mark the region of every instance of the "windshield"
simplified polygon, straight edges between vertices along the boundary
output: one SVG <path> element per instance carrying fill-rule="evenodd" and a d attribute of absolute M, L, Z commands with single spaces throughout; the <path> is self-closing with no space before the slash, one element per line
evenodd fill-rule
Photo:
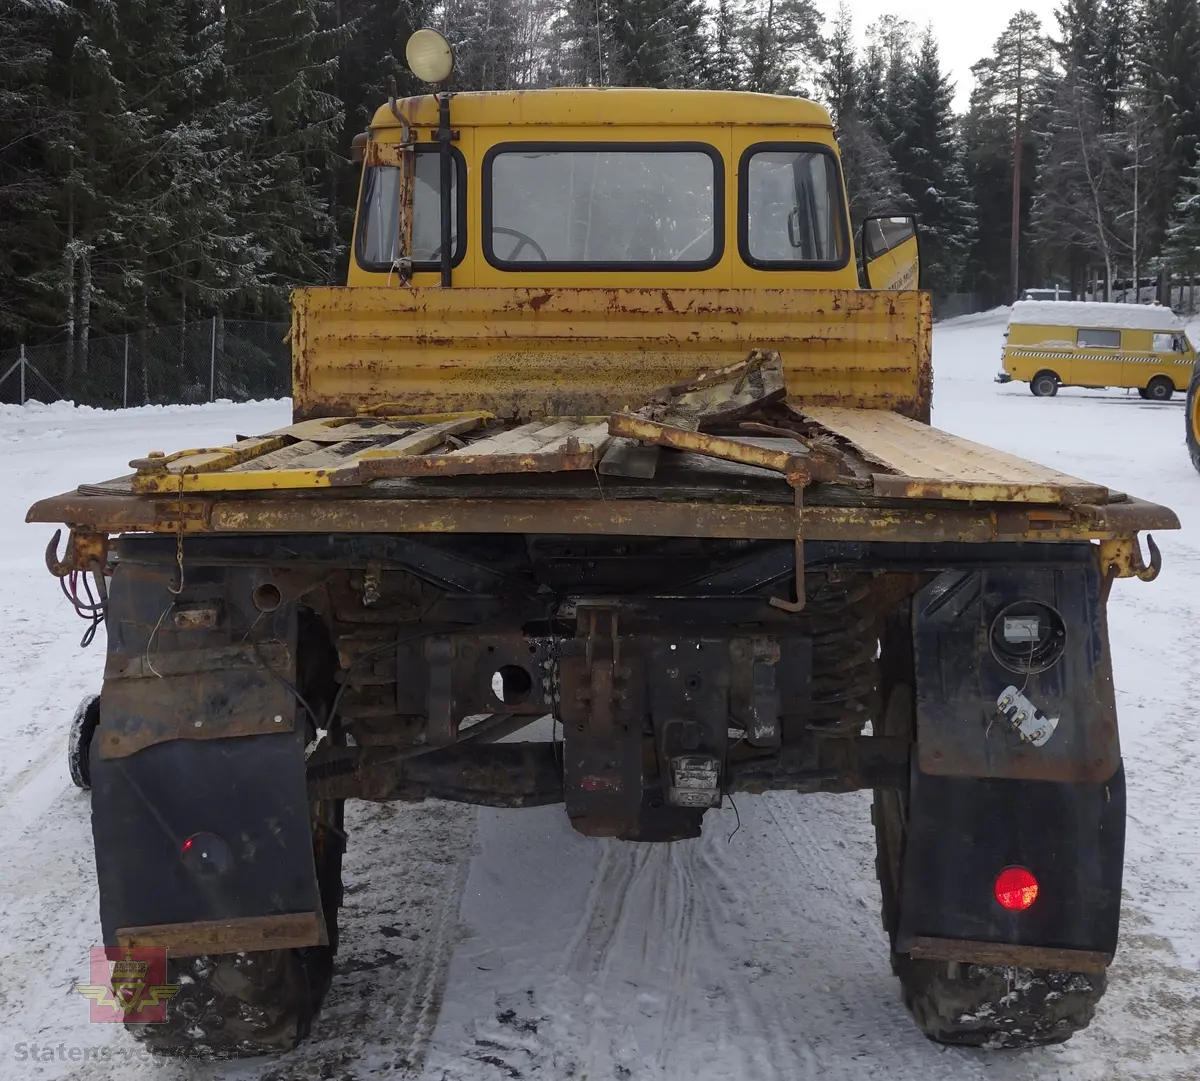
<path fill-rule="evenodd" d="M 710 147 L 594 147 L 513 146 L 492 152 L 486 171 L 491 184 L 484 226 L 488 260 L 495 264 L 524 269 L 550 264 L 562 267 L 647 266 L 666 264 L 695 268 L 713 265 L 720 257 L 719 192 L 721 177 L 717 152 Z"/>
<path fill-rule="evenodd" d="M 399 208 L 400 202 L 400 170 L 390 166 L 376 166 L 367 168 L 364 180 L 358 252 L 359 262 L 368 267 L 389 267 L 404 254 L 400 249 Z M 440 257 L 440 162 L 437 152 L 424 151 L 415 153 L 415 169 L 413 186 L 412 249 L 407 255 L 415 263 L 435 263 Z M 451 178 L 451 227 L 455 259 L 460 254 L 457 239 L 458 205 L 457 160 Z"/>
<path fill-rule="evenodd" d="M 751 151 L 743 162 L 743 202 L 744 258 L 752 265 L 843 264 L 848 257 L 845 226 L 842 211 L 842 189 L 834 155 L 820 149 L 772 148 Z"/>

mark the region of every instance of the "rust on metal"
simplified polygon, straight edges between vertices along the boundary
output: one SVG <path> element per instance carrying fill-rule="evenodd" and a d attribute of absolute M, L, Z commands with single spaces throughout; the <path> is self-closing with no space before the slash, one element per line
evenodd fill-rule
<path fill-rule="evenodd" d="M 235 918 L 218 920 L 121 928 L 116 931 L 117 944 L 123 948 L 163 948 L 171 956 L 179 957 L 283 949 L 294 949 L 327 944 L 328 940 L 323 920 L 314 911 L 279 915 Z"/>
<path fill-rule="evenodd" d="M 71 529 L 63 556 L 61 561 L 57 554 L 62 529 L 56 530 L 46 548 L 45 559 L 48 570 L 54 577 L 64 578 L 73 572 L 88 572 L 102 574 L 107 563 L 109 540 L 107 533 L 87 532 Z"/>
<path fill-rule="evenodd" d="M 895 410 L 921 420 L 927 415 L 928 296 L 915 292 L 891 294 L 858 290 L 591 288 L 366 287 L 306 288 L 293 293 L 294 406 L 297 419 L 357 414 L 387 403 L 403 402 L 406 410 L 434 412 L 482 409 L 501 417 L 524 420 L 550 416 L 602 416 L 644 404 L 656 390 L 694 380 L 701 373 L 744 361 L 751 347 L 778 352 L 788 398 L 803 405 L 836 404 Z"/>
<path fill-rule="evenodd" d="M 308 792 L 313 799 L 420 800 L 427 798 L 440 798 L 499 807 L 531 807 L 562 802 L 563 792 L 559 747 L 549 743 L 512 743 L 478 744 L 466 742 L 422 753 L 425 749 L 402 750 L 392 747 L 339 748 L 337 755 L 309 763 Z"/>
<path fill-rule="evenodd" d="M 770 539 L 793 539 L 796 531 L 793 505 L 661 499 L 399 498 L 312 496 L 303 498 L 214 498 L 184 502 L 184 533 L 392 533 L 548 533 Z M 1132 499 L 1100 525 L 1083 518 L 1060 521 L 1042 518 L 1037 505 L 911 504 L 875 506 L 814 504 L 810 499 L 803 510 L 803 529 L 808 540 L 953 541 L 972 543 L 1007 540 L 1097 540 L 1127 537 L 1140 529 L 1179 529 L 1178 517 L 1164 507 Z M 177 501 L 125 495 L 83 495 L 73 492 L 37 502 L 26 515 L 29 522 L 65 522 L 96 533 L 145 532 L 175 534 L 177 526 Z"/>
<path fill-rule="evenodd" d="M 295 702 L 285 682 L 294 678 L 294 659 L 286 645 L 278 643 L 155 652 L 153 640 L 145 652 L 129 656 L 110 654 L 106 668 L 99 745 L 101 759 L 123 758 L 165 741 L 180 739 L 201 740 L 291 731 L 295 722 Z"/>
<path fill-rule="evenodd" d="M 795 528 L 794 551 L 795 555 L 794 584 L 795 601 L 773 596 L 769 598 L 770 605 L 791 613 L 801 612 L 806 605 L 806 597 L 804 571 L 805 567 L 803 529 L 803 486 L 797 485 L 794 489 L 794 515 Z"/>
<path fill-rule="evenodd" d="M 768 446 L 747 440 L 714 435 L 672 426 L 630 413 L 618 413 L 609 418 L 608 430 L 613 434 L 667 447 L 768 469 L 783 474 L 792 486 L 803 487 L 815 480 L 831 481 L 837 477 L 836 466 L 824 458 L 818 458 L 799 448 L 795 451 Z"/>
<path fill-rule="evenodd" d="M 944 939 L 918 936 L 913 938 L 907 952 L 915 958 L 1065 971 L 1102 972 L 1111 964 L 1112 954 L 1103 952 L 967 940 Z"/>
<path fill-rule="evenodd" d="M 478 412 L 450 418 L 403 417 L 379 418 L 334 418 L 300 422 L 264 436 L 239 440 L 230 447 L 153 456 L 130 463 L 138 470 L 131 482 L 133 491 L 143 494 L 180 495 L 184 493 L 299 489 L 361 485 L 359 465 L 364 456 L 383 460 L 423 454 L 480 425 L 485 417 Z"/>
<path fill-rule="evenodd" d="M 1107 577 L 1119 578 L 1136 577 L 1143 581 L 1152 581 L 1158 577 L 1162 563 L 1161 553 L 1152 536 L 1148 533 L 1146 539 L 1150 557 L 1149 565 L 1144 561 L 1137 536 L 1100 541 L 1098 548 L 1098 557 L 1101 573 Z"/>

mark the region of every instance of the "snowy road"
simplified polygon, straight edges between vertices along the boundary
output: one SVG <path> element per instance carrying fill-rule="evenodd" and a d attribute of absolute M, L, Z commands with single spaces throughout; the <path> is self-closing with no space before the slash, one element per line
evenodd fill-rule
<path fill-rule="evenodd" d="M 441 805 L 353 807 L 341 957 L 325 1011 L 303 1048 L 274 1062 L 188 1066 L 147 1060 L 115 1025 L 92 1025 L 74 983 L 87 981 L 87 951 L 99 937 L 86 798 L 70 787 L 62 750 L 74 702 L 99 682 L 103 652 L 77 648 L 81 627 L 41 565 L 47 531 L 21 522 L 31 499 L 119 473 L 132 455 L 211 443 L 213 436 L 264 430 L 287 421 L 286 403 L 107 413 L 0 408 L 0 535 L 7 566 L 0 665 L 0 1078 L 361 1079 L 388 1076 L 451 1081 L 662 1079 L 895 1079 L 899 1081 L 1194 1081 L 1200 1074 L 1200 767 L 1195 721 L 1200 692 L 1200 480 L 1186 460 L 1180 403 L 1150 404 L 1123 392 L 1064 391 L 1055 399 L 1034 399 L 1024 386 L 994 386 L 1003 322 L 992 316 L 956 321 L 935 331 L 935 423 L 952 431 L 1171 506 L 1181 515 L 1184 531 L 1159 537 L 1166 567 L 1157 583 L 1120 582 L 1109 611 L 1130 800 L 1123 936 L 1109 991 L 1091 1028 L 1063 1047 L 1023 1054 L 943 1050 L 919 1037 L 900 1001 L 879 923 L 867 796 L 739 798 L 740 830 L 730 810 L 709 815 L 703 839 L 666 846 L 636 846 L 577 837 L 558 807 L 508 813 Z"/>

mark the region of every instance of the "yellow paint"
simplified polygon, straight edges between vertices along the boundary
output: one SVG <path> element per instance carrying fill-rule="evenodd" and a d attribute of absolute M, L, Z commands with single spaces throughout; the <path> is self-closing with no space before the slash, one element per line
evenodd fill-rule
<path fill-rule="evenodd" d="M 929 296 L 915 292 L 886 293 L 863 290 L 456 288 L 307 288 L 293 294 L 294 406 L 297 417 L 348 414 L 402 401 L 413 411 L 485 410 L 505 418 L 594 415 L 641 407 L 650 392 L 743 359 L 751 346 L 779 351 L 790 397 L 802 403 L 893 409 L 914 417 L 922 416 L 923 378 L 927 380 L 930 351 Z"/>
<path fill-rule="evenodd" d="M 914 235 L 878 257 L 870 260 L 866 264 L 867 279 L 872 289 L 893 290 L 917 289 L 919 278 L 919 253 L 918 238 Z"/>
<path fill-rule="evenodd" d="M 743 151 L 759 142 L 815 143 L 838 152 L 828 112 L 821 106 L 801 98 L 721 91 L 574 88 L 549 90 L 460 94 L 451 99 L 451 125 L 460 135 L 454 145 L 467 161 L 467 226 L 465 258 L 454 270 L 455 286 L 658 288 L 858 288 L 858 280 L 852 242 L 846 266 L 838 270 L 809 271 L 753 269 L 745 264 L 737 251 L 738 167 Z M 528 142 L 683 142 L 708 144 L 718 152 L 724 164 L 724 255 L 718 264 L 706 270 L 665 269 L 650 271 L 572 271 L 500 270 L 485 262 L 481 243 L 483 158 L 497 143 Z M 398 108 L 410 121 L 417 145 L 432 145 L 438 111 L 432 95 L 398 101 Z M 396 152 L 372 150 L 372 144 L 398 145 L 402 137 L 400 125 L 386 105 L 374 114 L 366 160 L 393 161 Z M 353 248 L 347 285 L 401 287 L 396 273 L 366 271 L 360 267 Z M 436 286 L 440 279 L 435 271 L 415 272 L 412 284 Z"/>
<path fill-rule="evenodd" d="M 133 490 L 140 494 L 174 495 L 180 493 L 221 492 L 240 492 L 324 488 L 331 487 L 334 469 L 283 469 L 279 470 L 252 470 L 237 472 L 212 472 L 173 474 L 138 475 L 132 481 Z"/>
<path fill-rule="evenodd" d="M 1176 391 L 1186 391 L 1196 357 L 1195 350 L 1182 329 L 1174 332 L 1134 328 L 1097 328 L 1118 331 L 1120 335 L 1120 347 L 1098 347 L 1079 344 L 1079 332 L 1089 330 L 1087 325 L 1072 326 L 1010 323 L 1003 353 L 1003 371 L 1015 381 L 1030 382 L 1041 372 L 1053 372 L 1064 386 L 1144 388 L 1156 377 L 1163 376 L 1170 380 Z M 1154 349 L 1155 334 L 1164 335 L 1174 334 L 1182 338 L 1185 348 L 1181 353 L 1170 349 Z"/>

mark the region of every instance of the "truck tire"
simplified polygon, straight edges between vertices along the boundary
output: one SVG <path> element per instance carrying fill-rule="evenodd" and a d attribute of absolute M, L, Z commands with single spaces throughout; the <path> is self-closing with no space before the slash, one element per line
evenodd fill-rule
<path fill-rule="evenodd" d="M 1200 471 L 1200 364 L 1193 373 L 1187 393 L 1185 415 L 1186 439 L 1189 454 L 1195 470 Z"/>
<path fill-rule="evenodd" d="M 341 866 L 343 849 L 340 806 L 335 821 L 318 827 L 314 842 L 329 944 L 301 949 L 263 951 L 167 959 L 167 982 L 180 987 L 168 1004 L 166 1022 L 155 1024 L 128 1024 L 127 1031 L 153 1053 L 174 1057 L 219 1059 L 283 1053 L 294 1048 L 307 1036 L 330 986 L 337 943 L 337 909 L 341 901 Z"/>
<path fill-rule="evenodd" d="M 901 985 L 903 998 L 919 1029 L 935 1043 L 990 1048 L 1025 1048 L 1062 1042 L 1089 1024 L 1106 986 L 1106 973 L 1065 972 L 914 958 L 895 949 L 901 898 L 901 876 L 907 809 L 907 794 L 894 790 L 876 790 L 872 810 L 877 842 L 876 867 L 881 888 L 883 921 L 891 946 L 891 966 Z M 895 682 L 888 689 L 879 734 L 911 736 L 913 729 L 913 685 Z"/>
<path fill-rule="evenodd" d="M 1031 392 L 1036 396 L 1042 397 L 1053 396 L 1057 394 L 1060 383 L 1059 377 L 1052 371 L 1044 370 L 1036 374 L 1030 383 Z"/>
<path fill-rule="evenodd" d="M 125 1025 L 132 1036 L 154 1053 L 174 1057 L 218 1059 L 285 1053 L 306 1038 L 330 985 L 338 942 L 337 914 L 343 899 L 341 875 L 345 841 L 343 800 L 327 800 L 312 804 L 313 852 L 328 944 L 310 947 L 167 959 L 167 982 L 180 988 L 168 1003 L 165 1023 Z M 307 677 L 302 684 L 306 700 L 327 718 L 332 697 L 332 662 L 311 664 L 312 657 L 332 648 L 322 633 L 315 637 L 312 623 L 303 628 L 299 652 Z M 310 720 L 307 736 L 314 739 L 316 732 Z M 331 730 L 330 738 L 338 742 L 340 735 Z"/>
<path fill-rule="evenodd" d="M 1148 400 L 1164 402 L 1170 400 L 1174 392 L 1174 384 L 1170 379 L 1164 376 L 1156 376 L 1146 385 L 1144 397 Z"/>
<path fill-rule="evenodd" d="M 73 782 L 78 789 L 89 791 L 91 786 L 90 763 L 90 746 L 99 722 L 100 697 L 94 693 L 84 697 L 77 708 L 69 734 L 67 756 L 69 773 Z"/>

